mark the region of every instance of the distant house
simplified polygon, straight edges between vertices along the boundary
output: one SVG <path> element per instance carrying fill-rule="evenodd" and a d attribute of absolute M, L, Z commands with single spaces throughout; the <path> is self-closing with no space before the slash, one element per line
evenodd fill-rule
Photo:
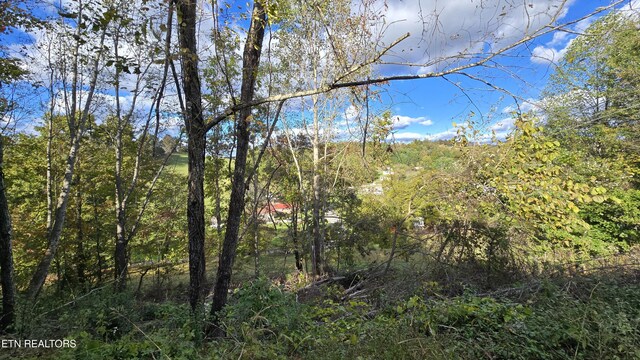
<path fill-rule="evenodd" d="M 330 210 L 325 213 L 325 219 L 328 224 L 332 224 L 341 223 L 342 221 L 340 215 L 335 212 L 331 210 Z"/>
<path fill-rule="evenodd" d="M 258 212 L 258 216 L 260 220 L 267 221 L 273 218 L 282 217 L 291 213 L 292 209 L 291 205 L 285 203 L 279 202 L 273 202 L 275 203 L 270 203 L 261 208 Z"/>
<path fill-rule="evenodd" d="M 386 167 L 386 168 L 382 170 L 380 175 L 377 180 L 369 184 L 365 184 L 360 187 L 358 192 L 361 194 L 382 195 L 385 193 L 383 187 L 382 182 L 387 179 L 391 176 L 394 175 L 394 171 L 390 167 Z"/>
<path fill-rule="evenodd" d="M 415 217 L 412 222 L 414 230 L 415 229 L 424 229 L 425 225 L 424 218 L 422 217 Z"/>
<path fill-rule="evenodd" d="M 362 185 L 359 192 L 362 194 L 366 194 L 381 195 L 384 193 L 382 185 L 378 183 L 371 183 L 373 184 L 368 184 Z"/>

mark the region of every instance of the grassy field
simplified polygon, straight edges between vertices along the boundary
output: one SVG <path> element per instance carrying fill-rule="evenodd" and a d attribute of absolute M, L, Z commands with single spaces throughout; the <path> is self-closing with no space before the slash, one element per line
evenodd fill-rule
<path fill-rule="evenodd" d="M 188 157 L 187 153 L 174 153 L 169 159 L 168 164 L 168 168 L 172 171 L 178 174 L 182 175 L 187 176 L 188 172 Z"/>

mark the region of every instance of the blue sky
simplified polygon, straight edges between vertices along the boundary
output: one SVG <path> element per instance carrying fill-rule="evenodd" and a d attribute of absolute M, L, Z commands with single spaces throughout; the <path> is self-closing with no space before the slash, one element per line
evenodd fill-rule
<path fill-rule="evenodd" d="M 595 19 L 591 18 L 568 26 L 569 32 L 556 32 L 542 36 L 495 59 L 491 66 L 467 70 L 466 73 L 507 91 L 501 92 L 484 83 L 456 74 L 438 78 L 394 82 L 376 89 L 380 94 L 381 103 L 372 103 L 370 107 L 373 113 L 389 110 L 395 122 L 394 137 L 397 141 L 409 141 L 415 139 L 450 139 L 455 133 L 452 123 L 464 123 L 473 111 L 475 121 L 484 124 L 486 130 L 495 130 L 501 137 L 508 133 L 511 125 L 509 111 L 516 108 L 511 94 L 517 98 L 523 110 L 535 109 L 535 105 L 548 77 L 572 40 Z M 416 66 L 464 52 L 484 53 L 521 39 L 523 35 L 531 33 L 548 22 L 551 15 L 558 14 L 557 24 L 571 22 L 593 12 L 596 8 L 610 5 L 609 0 L 516 0 L 451 0 L 445 1 L 423 0 L 386 0 L 385 27 L 378 26 L 373 32 L 380 31 L 382 42 L 388 44 L 407 31 L 412 35 L 390 51 L 382 60 L 387 63 L 374 67 L 377 75 L 415 74 L 443 70 L 460 63 L 447 61 L 428 66 Z M 2 40 L 3 45 L 13 45 L 13 50 L 19 50 L 17 44 L 42 39 L 43 33 L 31 35 L 16 32 Z M 209 17 L 200 23 L 200 49 L 210 49 L 209 33 L 212 25 Z M 36 12 L 55 14 L 45 1 L 39 1 Z M 634 0 L 620 6 L 633 7 L 640 1 Z M 240 33 L 246 21 L 238 21 L 236 25 Z M 26 63 L 30 69 L 37 69 L 36 63 Z M 245 8 L 245 2 L 238 2 L 239 8 Z M 382 0 L 375 3 L 382 10 Z M 114 94 L 106 91 L 106 97 Z M 61 0 L 64 4 L 72 0 Z M 555 7 L 563 3 L 564 8 Z M 409 67 L 398 63 L 414 65 Z"/>
<path fill-rule="evenodd" d="M 456 132 L 451 123 L 463 123 L 472 111 L 475 115 L 474 120 L 485 123 L 485 129 L 496 130 L 499 136 L 504 136 L 510 129 L 510 124 L 508 110 L 515 109 L 515 102 L 510 95 L 495 91 L 485 84 L 457 75 L 447 76 L 448 81 L 441 79 L 424 79 L 393 83 L 385 88 L 387 95 L 381 108 L 388 108 L 399 120 L 395 130 L 395 140 L 428 139 L 441 139 L 450 138 Z M 508 57 L 499 57 L 496 61 L 509 72 L 481 68 L 470 72 L 486 79 L 492 84 L 505 89 L 517 97 L 523 110 L 535 109 L 535 103 L 545 86 L 547 78 L 553 73 L 555 65 L 562 57 L 563 53 L 576 35 L 570 32 L 556 32 L 538 38 L 533 41 L 510 52 Z M 567 23 L 579 19 L 592 12 L 597 8 L 609 5 L 610 1 L 596 0 L 579 0 L 569 2 L 561 16 L 559 23 Z M 583 31 L 595 18 L 570 25 L 569 30 L 578 33 Z M 440 12 L 441 16 L 450 16 L 445 21 L 461 22 L 454 13 L 449 14 L 445 10 Z M 552 1 L 527 1 L 538 6 Z M 514 27 L 514 33 L 523 33 Z M 469 5 L 471 1 L 465 1 L 465 5 Z"/>

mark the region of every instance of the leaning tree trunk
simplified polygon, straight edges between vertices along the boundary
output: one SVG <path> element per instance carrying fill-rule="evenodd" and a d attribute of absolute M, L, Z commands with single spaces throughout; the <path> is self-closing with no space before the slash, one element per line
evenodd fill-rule
<path fill-rule="evenodd" d="M 12 242 L 11 238 L 12 232 L 11 221 L 5 189 L 3 167 L 3 139 L 0 135 L 0 280 L 2 292 L 2 314 L 0 320 L 0 332 L 4 333 L 13 330 L 14 321 L 15 293 L 14 272 L 12 252 Z"/>
<path fill-rule="evenodd" d="M 76 195 L 76 252 L 75 256 L 78 284 L 81 285 L 83 290 L 86 282 L 86 260 L 84 248 L 83 214 L 83 199 L 81 190 L 77 188 Z M 79 174 L 76 179 L 76 186 L 79 186 L 81 179 Z"/>
<path fill-rule="evenodd" d="M 238 113 L 236 119 L 236 156 L 226 229 L 222 251 L 220 256 L 216 282 L 212 302 L 211 314 L 216 324 L 216 316 L 226 303 L 238 242 L 238 237 L 242 214 L 244 210 L 246 183 L 245 185 L 245 173 L 250 140 L 250 132 L 249 127 L 251 111 L 251 107 L 245 106 Z M 265 31 L 266 13 L 260 1 L 254 1 L 251 23 L 243 53 L 243 77 L 241 89 L 241 104 L 247 104 L 251 102 L 254 96 L 255 84 Z M 218 336 L 222 334 L 214 328 L 209 331 L 216 330 Z"/>
<path fill-rule="evenodd" d="M 99 65 L 104 50 L 103 47 L 106 34 L 106 26 L 102 31 L 99 46 L 99 50 L 95 57 L 91 68 L 92 70 L 91 79 L 86 100 L 79 120 L 76 125 L 76 102 L 72 100 L 72 106 L 71 113 L 68 117 L 69 123 L 69 130 L 71 134 L 71 143 L 68 154 L 66 167 L 59 196 L 56 207 L 54 212 L 53 221 L 47 235 L 47 248 L 43 257 L 38 264 L 27 289 L 27 296 L 31 301 L 36 298 L 43 286 L 49 271 L 50 266 L 55 256 L 57 250 L 64 225 L 76 160 L 78 155 L 81 141 L 89 115 L 90 107 L 92 103 L 96 88 L 97 80 L 100 69 Z M 76 89 L 78 70 L 74 69 L 73 93 L 72 98 L 76 100 L 77 87 Z M 78 44 L 75 50 L 77 57 Z M 79 19 L 81 19 L 81 12 L 79 12 Z"/>
<path fill-rule="evenodd" d="M 178 33 L 181 57 L 183 82 L 183 88 L 186 104 L 184 116 L 185 126 L 188 138 L 188 199 L 187 210 L 189 249 L 189 268 L 190 276 L 189 299 L 192 310 L 196 310 L 200 302 L 205 280 L 205 256 L 204 245 L 205 229 L 204 206 L 204 178 L 205 156 L 205 126 L 202 112 L 201 87 L 198 71 L 198 62 L 196 40 L 196 0 L 177 0 L 178 20 Z"/>
<path fill-rule="evenodd" d="M 49 271 L 50 266 L 55 256 L 59 243 L 66 215 L 76 159 L 80 144 L 79 131 L 72 145 L 67 160 L 67 165 L 58 202 L 55 210 L 55 214 L 52 226 L 48 234 L 48 247 L 43 257 L 38 264 L 27 289 L 27 297 L 32 300 L 35 299 L 44 284 Z"/>
<path fill-rule="evenodd" d="M 96 201 L 95 196 L 92 200 L 93 214 L 93 226 L 95 230 L 94 234 L 94 238 L 96 246 L 96 263 L 97 267 L 95 272 L 98 284 L 102 283 L 102 276 L 103 262 L 101 252 L 102 252 L 100 227 L 97 204 L 97 199 Z"/>

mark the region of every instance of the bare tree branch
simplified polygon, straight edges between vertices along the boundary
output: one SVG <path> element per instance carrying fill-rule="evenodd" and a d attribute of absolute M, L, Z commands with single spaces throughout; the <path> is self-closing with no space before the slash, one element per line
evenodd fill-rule
<path fill-rule="evenodd" d="M 473 68 L 484 66 L 493 59 L 506 53 L 512 49 L 555 31 L 564 31 L 570 26 L 609 10 L 625 1 L 619 0 L 606 6 L 598 8 L 592 12 L 581 17 L 558 25 L 553 25 L 561 13 L 560 9 L 545 26 L 524 37 L 488 54 L 478 60 L 452 68 L 441 71 L 416 74 L 394 75 L 377 77 L 351 81 L 341 81 L 365 66 L 374 64 L 391 49 L 410 36 L 408 33 L 402 36 L 380 51 L 367 62 L 355 65 L 340 76 L 338 76 L 334 82 L 315 88 L 284 94 L 269 96 L 249 102 L 230 106 L 211 120 L 206 125 L 206 132 L 239 110 L 266 103 L 304 97 L 329 92 L 336 89 L 386 83 L 392 81 L 401 81 L 443 77 L 452 74 L 462 74 L 469 76 L 464 71 Z M 426 64 L 415 64 L 405 63 L 404 66 L 423 66 Z"/>

